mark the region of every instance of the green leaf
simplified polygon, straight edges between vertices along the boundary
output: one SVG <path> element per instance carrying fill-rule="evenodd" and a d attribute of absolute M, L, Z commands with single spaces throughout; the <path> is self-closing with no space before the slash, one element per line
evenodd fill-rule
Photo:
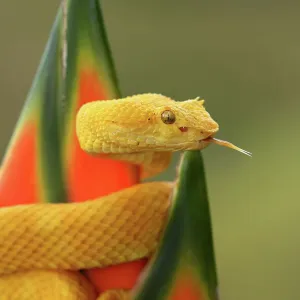
<path fill-rule="evenodd" d="M 0 180 L 0 206 L 9 206 L 41 202 L 57 203 L 62 202 L 79 202 L 99 198 L 135 184 L 139 181 L 138 168 L 128 163 L 112 160 L 96 158 L 87 154 L 80 148 L 75 131 L 76 114 L 82 104 L 93 101 L 119 98 L 120 94 L 100 6 L 98 0 L 67 0 L 67 28 L 65 33 L 63 18 L 62 7 L 59 8 L 53 27 L 30 91 L 28 95 L 21 115 L 11 139 L 1 167 Z M 63 76 L 62 61 L 62 48 L 65 44 L 67 51 L 66 77 Z M 102 277 L 98 280 L 99 269 L 88 270 L 88 274 L 93 274 L 93 284 L 98 285 Z M 127 268 L 129 274 L 134 267 L 128 263 L 123 269 Z M 116 272 L 111 272 L 117 278 Z"/>
<path fill-rule="evenodd" d="M 203 162 L 200 151 L 189 151 L 184 154 L 180 163 L 179 172 L 172 198 L 172 205 L 168 222 L 161 243 L 155 256 L 151 264 L 146 272 L 143 276 L 143 280 L 136 290 L 134 299 L 139 300 L 162 299 L 217 300 L 217 282 L 216 267 L 214 255 L 211 223 L 209 206 L 206 187 Z"/>
<path fill-rule="evenodd" d="M 82 104 L 93 101 L 119 98 L 120 94 L 100 7 L 97 0 L 67 0 L 67 22 L 66 33 L 62 19 L 62 7 L 59 8 L 50 36 L 30 91 L 3 161 L 0 176 L 0 205 L 10 205 L 41 202 L 56 202 L 84 201 L 99 197 L 134 184 L 139 180 L 138 169 L 134 166 L 126 163 L 113 160 L 109 161 L 89 156 L 81 150 L 75 132 L 75 125 L 76 113 Z M 63 78 L 62 61 L 62 49 L 65 44 L 67 54 L 65 78 Z M 23 195 L 18 195 L 21 190 Z M 106 176 L 109 171 L 110 177 Z"/>
<path fill-rule="evenodd" d="M 80 105 L 90 101 L 116 98 L 120 96 L 112 59 L 109 48 L 100 7 L 97 0 L 68 0 L 67 5 L 67 24 L 66 41 L 63 40 L 62 12 L 60 8 L 53 26 L 46 48 L 22 113 L 13 135 L 4 159 L 0 175 L 0 206 L 40 202 L 64 202 L 73 201 L 78 202 L 100 197 L 137 183 L 139 179 L 136 167 L 122 162 L 97 159 L 86 154 L 80 149 L 75 133 L 75 117 Z M 136 299 L 180 299 L 189 300 L 196 299 L 215 300 L 217 284 L 213 248 L 210 218 L 202 160 L 200 152 L 186 152 L 184 156 L 180 168 L 176 187 L 174 192 L 171 213 L 160 247 L 141 286 L 137 290 Z M 61 48 L 65 41 L 67 46 L 67 62 L 66 79 L 62 75 Z M 95 280 L 97 270 L 91 270 Z"/>

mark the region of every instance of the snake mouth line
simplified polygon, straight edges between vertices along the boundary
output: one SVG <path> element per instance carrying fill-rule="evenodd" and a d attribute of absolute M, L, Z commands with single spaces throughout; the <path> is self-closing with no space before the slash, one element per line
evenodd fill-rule
<path fill-rule="evenodd" d="M 248 156 L 252 157 L 252 153 L 240 148 L 229 142 L 214 138 L 210 136 L 210 137 L 203 139 L 202 141 L 207 143 L 211 143 L 226 147 L 233 149 L 242 153 Z"/>

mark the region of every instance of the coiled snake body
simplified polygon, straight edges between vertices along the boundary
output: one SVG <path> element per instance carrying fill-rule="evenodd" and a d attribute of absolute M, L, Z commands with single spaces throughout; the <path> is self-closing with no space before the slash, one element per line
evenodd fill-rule
<path fill-rule="evenodd" d="M 99 199 L 82 203 L 22 205 L 0 209 L 0 299 L 97 299 L 94 290 L 84 277 L 75 270 L 107 266 L 135 260 L 151 255 L 155 250 L 168 213 L 169 199 L 172 184 L 165 182 L 142 183 Z M 124 160 L 141 166 L 141 171 L 144 177 L 151 176 L 160 172 L 168 166 L 172 152 L 182 150 L 201 150 L 214 141 L 212 137 L 218 130 L 218 125 L 210 116 L 203 106 L 203 100 L 196 99 L 179 102 L 158 94 L 144 94 L 117 100 L 97 101 L 83 105 L 77 114 L 76 131 L 81 148 L 92 155 L 106 156 L 112 159 Z M 109 291 L 99 296 L 99 299 L 124 299 L 130 295 L 124 291 Z"/>

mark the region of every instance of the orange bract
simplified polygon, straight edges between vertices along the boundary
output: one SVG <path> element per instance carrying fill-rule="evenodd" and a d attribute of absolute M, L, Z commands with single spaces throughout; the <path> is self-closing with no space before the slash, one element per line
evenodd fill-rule
<path fill-rule="evenodd" d="M 75 118 L 73 118 L 71 127 L 73 131 L 72 134 L 72 139 L 70 142 L 69 160 L 68 179 L 68 184 L 71 201 L 76 202 L 84 201 L 94 199 L 125 188 L 137 183 L 139 179 L 137 168 L 127 163 L 114 160 L 105 159 L 91 156 L 87 154 L 80 148 L 75 131 Z M 107 98 L 98 76 L 95 70 L 84 70 L 80 72 L 78 101 L 77 99 L 76 114 L 81 105 L 90 102 L 101 99 L 105 100 Z"/>
<path fill-rule="evenodd" d="M 37 174 L 37 151 L 36 146 L 37 134 L 36 124 L 31 121 L 26 124 L 18 133 L 17 139 L 13 145 L 11 151 L 7 157 L 5 165 L 2 168 L 0 175 L 0 206 L 11 206 L 19 204 L 28 204 L 38 202 L 40 202 L 38 194 L 38 182 L 39 180 Z"/>

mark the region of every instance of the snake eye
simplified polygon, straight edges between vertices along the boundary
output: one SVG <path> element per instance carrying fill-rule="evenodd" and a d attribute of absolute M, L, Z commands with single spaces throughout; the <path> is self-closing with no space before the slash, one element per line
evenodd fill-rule
<path fill-rule="evenodd" d="M 176 119 L 175 115 L 172 111 L 168 110 L 166 110 L 162 112 L 161 117 L 162 121 L 166 124 L 172 124 L 174 123 Z"/>

